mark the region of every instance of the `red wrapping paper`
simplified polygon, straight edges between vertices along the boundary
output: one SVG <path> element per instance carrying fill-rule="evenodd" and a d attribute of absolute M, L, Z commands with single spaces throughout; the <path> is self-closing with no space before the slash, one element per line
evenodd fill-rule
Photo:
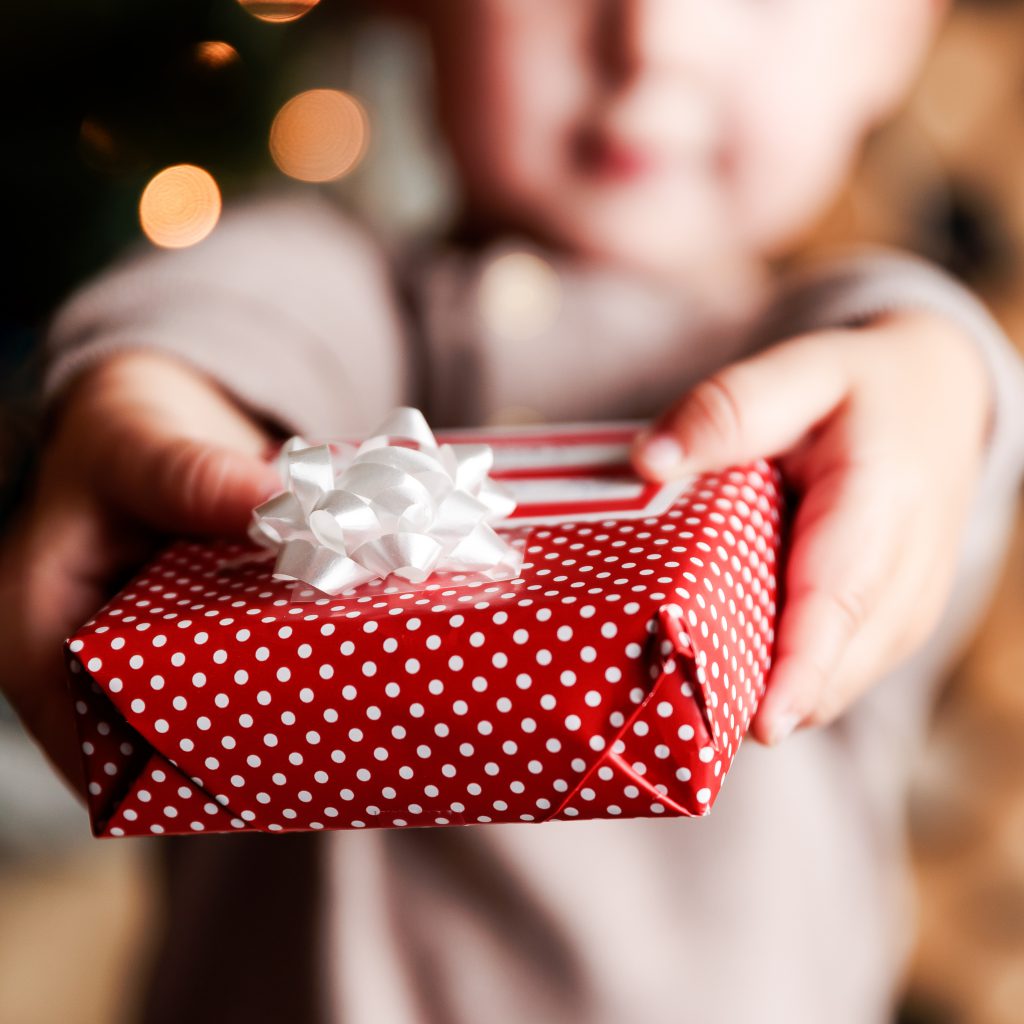
<path fill-rule="evenodd" d="M 369 583 L 341 596 L 297 600 L 303 585 L 274 581 L 270 562 L 238 558 L 248 549 L 223 542 L 173 544 L 66 643 L 70 686 L 88 781 L 91 825 L 95 836 L 404 827 L 589 818 L 705 815 L 710 810 L 763 692 L 774 636 L 784 497 L 776 468 L 763 460 L 671 487 L 640 484 L 627 467 L 630 424 L 452 436 L 452 441 L 487 441 L 496 451 L 494 478 L 525 489 L 526 499 L 498 533 L 526 544 L 522 572 L 515 580 L 472 582 L 437 577 L 419 589 Z"/>

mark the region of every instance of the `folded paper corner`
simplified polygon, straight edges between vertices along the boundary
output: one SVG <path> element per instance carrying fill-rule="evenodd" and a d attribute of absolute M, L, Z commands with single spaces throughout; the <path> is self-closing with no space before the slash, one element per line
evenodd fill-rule
<path fill-rule="evenodd" d="M 660 676 L 670 676 L 681 672 L 685 678 L 681 694 L 694 700 L 701 714 L 709 742 L 717 752 L 724 747 L 724 733 L 729 724 L 726 716 L 719 713 L 721 701 L 702 663 L 707 660 L 701 656 L 687 625 L 686 613 L 679 603 L 666 603 L 659 607 L 652 642 L 655 646 L 651 653 L 652 673 L 657 671 Z"/>

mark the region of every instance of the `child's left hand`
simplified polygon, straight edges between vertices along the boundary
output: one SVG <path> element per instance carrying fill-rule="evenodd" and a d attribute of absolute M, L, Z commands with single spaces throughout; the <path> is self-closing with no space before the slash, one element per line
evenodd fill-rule
<path fill-rule="evenodd" d="M 633 459 L 642 474 L 654 480 L 719 469 L 761 456 L 779 456 L 784 475 L 799 495 L 786 568 L 785 593 L 767 692 L 751 729 L 761 742 L 776 743 L 798 726 L 829 723 L 884 674 L 924 642 L 936 624 L 950 592 L 967 512 L 983 456 L 992 403 L 991 384 L 978 351 L 955 325 L 930 312 L 905 312 L 884 317 L 863 328 L 821 331 L 793 338 L 726 368 L 695 387 L 636 442 Z"/>

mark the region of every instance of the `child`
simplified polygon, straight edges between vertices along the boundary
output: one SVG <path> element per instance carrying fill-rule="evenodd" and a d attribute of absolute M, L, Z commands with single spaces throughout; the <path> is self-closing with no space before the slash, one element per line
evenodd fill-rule
<path fill-rule="evenodd" d="M 293 431 L 324 438 L 368 429 L 393 404 L 420 404 L 435 427 L 475 423 L 524 405 L 553 420 L 662 414 L 634 452 L 638 469 L 657 478 L 777 454 L 799 495 L 774 672 L 752 733 L 773 748 L 745 745 L 711 818 L 274 836 L 240 835 L 160 842 L 168 870 L 167 924 L 144 1015 L 147 1021 L 527 1022 L 885 1022 L 906 948 L 900 809 L 907 765 L 935 678 L 966 637 L 992 581 L 1024 460 L 1020 429 L 1024 376 L 1009 344 L 972 298 L 938 271 L 899 255 L 854 256 L 792 281 L 773 280 L 771 267 L 835 194 L 865 132 L 900 100 L 938 12 L 936 0 L 716 0 L 407 0 L 406 13 L 426 26 L 435 55 L 439 112 L 464 192 L 457 238 L 393 263 L 345 217 L 311 194 L 239 204 L 208 240 L 192 250 L 135 257 L 80 290 L 54 318 L 47 392 L 53 415 L 35 494 L 5 552 L 0 620 L 4 686 L 26 723 L 70 780 L 81 783 L 58 655 L 60 641 L 147 552 L 156 531 L 235 532 L 276 481 L 261 460 L 270 439 Z M 559 296 L 546 315 L 511 333 L 490 304 L 527 253 Z"/>

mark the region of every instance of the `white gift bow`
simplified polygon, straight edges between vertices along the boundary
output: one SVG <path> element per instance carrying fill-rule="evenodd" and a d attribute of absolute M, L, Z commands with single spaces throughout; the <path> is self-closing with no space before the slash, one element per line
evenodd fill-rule
<path fill-rule="evenodd" d="M 494 458 L 489 444 L 438 444 L 424 417 L 416 408 L 398 407 L 359 448 L 341 444 L 335 457 L 327 444 L 312 446 L 295 436 L 283 447 L 279 464 L 287 489 L 255 508 L 249 534 L 256 543 L 277 552 L 274 578 L 302 581 L 329 595 L 393 574 L 413 584 L 421 583 L 434 571 L 470 572 L 494 580 L 517 576 L 523 556 L 489 525 L 509 515 L 517 504 L 502 487 L 488 477 Z"/>

